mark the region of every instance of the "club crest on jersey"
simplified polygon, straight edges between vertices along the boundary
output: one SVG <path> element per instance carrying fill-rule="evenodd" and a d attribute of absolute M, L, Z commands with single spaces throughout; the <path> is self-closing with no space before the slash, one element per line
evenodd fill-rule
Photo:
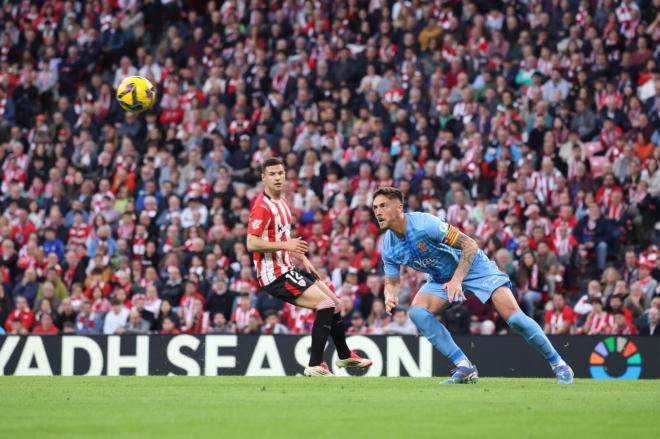
<path fill-rule="evenodd" d="M 426 252 L 427 250 L 427 248 L 423 242 L 419 242 L 418 244 L 418 248 L 423 252 Z"/>

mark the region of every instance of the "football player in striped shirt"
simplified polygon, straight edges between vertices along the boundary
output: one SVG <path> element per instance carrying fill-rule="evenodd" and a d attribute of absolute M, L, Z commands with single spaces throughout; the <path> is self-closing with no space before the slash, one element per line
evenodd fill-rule
<path fill-rule="evenodd" d="M 321 281 L 317 272 L 305 255 L 308 249 L 307 243 L 300 238 L 291 238 L 292 214 L 287 201 L 282 195 L 285 179 L 285 170 L 283 162 L 276 158 L 269 158 L 262 164 L 262 180 L 265 187 L 264 192 L 255 199 L 249 218 L 247 240 L 247 250 L 253 252 L 259 286 L 271 295 L 291 304 L 316 311 L 316 317 L 312 329 L 312 340 L 309 364 L 303 371 L 306 376 L 333 376 L 322 357 L 328 338 L 332 336 L 339 357 L 335 364 L 339 367 L 354 367 L 364 369 L 372 366 L 372 361 L 361 357 L 355 352 L 350 351 L 346 342 L 344 328 L 338 307 L 340 302 L 327 285 Z M 293 259 L 297 260 L 305 270 L 300 270 L 293 264 Z"/>
<path fill-rule="evenodd" d="M 389 313 L 398 306 L 400 290 L 400 266 L 405 265 L 429 276 L 428 282 L 423 286 L 415 297 L 409 311 L 409 316 L 423 335 L 456 366 L 446 384 L 475 383 L 478 378 L 477 369 L 455 343 L 446 328 L 433 316 L 452 303 L 465 300 L 463 289 L 474 294 L 484 303 L 491 300 L 498 313 L 547 359 L 559 384 L 571 384 L 573 379 L 573 371 L 563 360 L 551 344 L 538 323 L 522 312 L 511 290 L 510 280 L 478 247 L 477 243 L 454 227 L 430 214 L 418 212 L 403 213 L 403 193 L 394 187 L 382 187 L 374 193 L 373 210 L 381 229 L 386 231 L 382 246 L 381 256 L 384 264 L 386 309 Z"/>

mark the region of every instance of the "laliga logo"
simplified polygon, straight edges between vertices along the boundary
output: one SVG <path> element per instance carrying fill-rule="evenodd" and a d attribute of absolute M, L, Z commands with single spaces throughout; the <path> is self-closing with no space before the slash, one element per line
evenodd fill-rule
<path fill-rule="evenodd" d="M 590 356 L 590 370 L 592 378 L 601 379 L 636 379 L 640 377 L 642 369 L 642 358 L 635 344 L 631 341 L 624 337 L 618 337 L 610 336 L 597 344 Z"/>

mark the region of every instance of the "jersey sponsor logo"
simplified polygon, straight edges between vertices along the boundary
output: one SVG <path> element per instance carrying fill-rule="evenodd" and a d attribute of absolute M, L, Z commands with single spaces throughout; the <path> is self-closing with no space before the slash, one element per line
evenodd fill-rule
<path fill-rule="evenodd" d="M 252 221 L 251 226 L 254 229 L 258 229 L 261 224 L 262 224 L 263 220 L 257 219 L 256 219 Z"/>
<path fill-rule="evenodd" d="M 427 248 L 424 243 L 420 242 L 418 243 L 418 247 L 422 252 L 426 252 L 427 250 Z"/>
<path fill-rule="evenodd" d="M 431 257 L 427 257 L 429 258 L 425 258 L 417 259 L 412 261 L 410 266 L 415 269 L 423 269 L 431 266 L 435 264 L 435 259 Z"/>
<path fill-rule="evenodd" d="M 290 231 L 291 227 L 291 225 L 289 224 L 282 225 L 278 223 L 277 225 L 276 223 L 276 228 L 277 234 L 280 234 L 286 231 Z"/>

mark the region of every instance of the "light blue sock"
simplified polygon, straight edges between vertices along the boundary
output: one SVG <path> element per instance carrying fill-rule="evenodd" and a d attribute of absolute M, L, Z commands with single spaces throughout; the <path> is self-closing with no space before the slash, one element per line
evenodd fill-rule
<path fill-rule="evenodd" d="M 429 341 L 434 347 L 457 366 L 464 361 L 468 362 L 467 358 L 460 348 L 455 343 L 451 335 L 442 323 L 436 320 L 432 313 L 425 308 L 417 307 L 411 307 L 409 311 L 410 318 L 419 330 Z"/>
<path fill-rule="evenodd" d="M 536 348 L 546 359 L 552 367 L 559 365 L 562 360 L 560 356 L 551 343 L 537 322 L 525 314 L 521 311 L 516 311 L 507 321 L 508 325 L 517 330 L 526 340 L 530 344 Z"/>

